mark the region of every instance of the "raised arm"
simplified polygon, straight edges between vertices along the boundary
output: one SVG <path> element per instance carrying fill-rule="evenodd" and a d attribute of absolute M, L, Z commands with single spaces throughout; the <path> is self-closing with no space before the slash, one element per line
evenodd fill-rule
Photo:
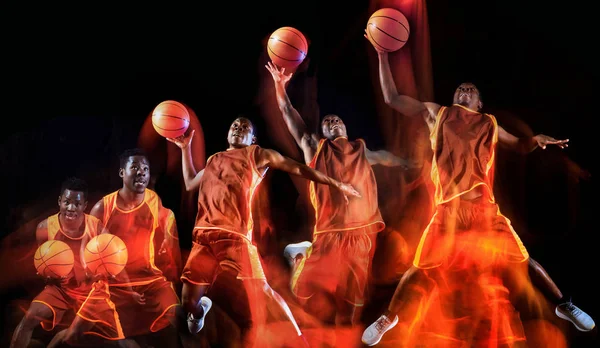
<path fill-rule="evenodd" d="M 399 166 L 406 170 L 414 168 L 421 168 L 422 164 L 414 161 L 408 160 L 401 158 L 386 150 L 382 150 L 372 151 L 365 146 L 365 154 L 368 160 L 371 165 L 381 165 L 391 167 Z"/>
<path fill-rule="evenodd" d="M 536 149 L 538 146 L 545 150 L 548 145 L 556 145 L 562 149 L 568 147 L 569 139 L 562 140 L 558 140 L 552 137 L 543 134 L 539 134 L 532 137 L 522 137 L 520 138 L 515 136 L 499 126 L 498 129 L 498 142 L 504 147 L 520 153 L 529 153 Z"/>
<path fill-rule="evenodd" d="M 378 55 L 379 69 L 379 76 L 380 84 L 384 99 L 386 104 L 402 114 L 409 117 L 422 116 L 427 124 L 430 130 L 433 129 L 440 105 L 429 102 L 422 102 L 409 96 L 399 94 L 392 74 L 389 62 L 388 52 L 382 50 L 371 43 Z M 363 35 L 368 39 L 367 34 Z"/>
<path fill-rule="evenodd" d="M 286 90 L 286 84 L 292 78 L 292 73 L 285 75 L 285 68 L 280 69 L 275 65 L 270 62 L 267 63 L 266 67 L 273 77 L 275 87 L 278 106 L 282 114 L 289 131 L 298 145 L 306 152 L 316 148 L 316 142 L 312 140 L 314 135 L 308 133 L 306 124 L 297 110 L 293 107 Z"/>
<path fill-rule="evenodd" d="M 199 172 L 197 172 L 194 166 L 192 158 L 191 148 L 191 144 L 195 130 L 193 130 L 186 135 L 185 134 L 179 137 L 175 138 L 165 138 L 169 141 L 173 143 L 179 147 L 182 151 L 182 170 L 186 191 L 193 191 L 199 187 L 200 180 L 204 173 L 204 169 Z"/>
<path fill-rule="evenodd" d="M 294 160 L 285 156 L 274 150 L 259 148 L 255 158 L 256 164 L 258 168 L 263 168 L 267 167 L 281 170 L 297 176 L 300 176 L 312 181 L 334 187 L 341 190 L 346 198 L 349 195 L 360 197 L 360 194 L 349 184 L 340 182 L 324 174 Z"/>

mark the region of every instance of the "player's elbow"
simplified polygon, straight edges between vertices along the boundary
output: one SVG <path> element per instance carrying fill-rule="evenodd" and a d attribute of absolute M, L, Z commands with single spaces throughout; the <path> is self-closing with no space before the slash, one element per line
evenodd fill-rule
<path fill-rule="evenodd" d="M 186 182 L 185 184 L 185 188 L 187 192 L 190 192 L 194 190 L 195 189 L 195 185 L 194 185 L 190 183 Z"/>
<path fill-rule="evenodd" d="M 284 101 L 280 101 L 279 104 L 279 108 L 281 112 L 285 115 L 290 115 L 292 114 L 294 109 L 292 105 L 288 102 Z"/>
<path fill-rule="evenodd" d="M 386 92 L 388 93 L 384 93 L 384 101 L 386 105 L 391 106 L 394 102 L 395 97 L 390 94 L 392 93 Z"/>

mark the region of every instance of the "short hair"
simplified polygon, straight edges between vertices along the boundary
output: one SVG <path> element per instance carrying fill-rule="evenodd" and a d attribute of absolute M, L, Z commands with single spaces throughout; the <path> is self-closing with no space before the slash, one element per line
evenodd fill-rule
<path fill-rule="evenodd" d="M 84 198 L 87 202 L 88 194 L 88 185 L 86 181 L 82 179 L 75 177 L 70 177 L 66 179 L 62 182 L 61 189 L 61 195 L 66 191 L 64 190 L 77 191 L 82 192 Z"/>
<path fill-rule="evenodd" d="M 145 157 L 148 161 L 148 157 L 145 152 L 145 151 L 139 148 L 130 148 L 132 149 L 127 149 L 121 153 L 119 157 L 120 163 L 120 168 L 125 168 L 126 165 L 130 157 L 135 156 L 140 156 Z"/>

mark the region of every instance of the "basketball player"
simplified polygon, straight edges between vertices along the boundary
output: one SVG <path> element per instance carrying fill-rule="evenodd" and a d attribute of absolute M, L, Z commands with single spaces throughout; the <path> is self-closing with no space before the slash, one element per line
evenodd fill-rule
<path fill-rule="evenodd" d="M 568 146 L 568 140 L 558 140 L 542 134 L 529 138 L 518 138 L 500 127 L 493 115 L 481 113 L 482 103 L 478 89 L 472 83 L 463 83 L 455 90 L 453 105 L 448 107 L 429 102 L 422 102 L 405 95 L 399 95 L 394 82 L 388 60 L 388 53 L 379 50 L 374 46 L 378 53 L 380 82 L 385 101 L 391 107 L 406 116 L 422 116 L 428 126 L 434 154 L 431 176 L 435 185 L 435 213 L 422 236 L 413 261 L 413 266 L 403 274 L 387 311 L 364 331 L 362 339 L 366 345 L 376 345 L 385 333 L 397 324 L 402 305 L 401 300 L 405 288 L 421 271 L 445 265 L 460 251 L 455 241 L 460 238 L 460 232 L 477 230 L 481 237 L 488 232 L 493 232 L 495 236 L 502 236 L 508 241 L 502 251 L 508 262 L 527 264 L 530 273 L 543 281 L 543 285 L 553 296 L 556 303 L 555 314 L 561 318 L 572 322 L 578 330 L 585 331 L 593 330 L 595 324 L 591 317 L 567 300 L 541 265 L 532 259 L 508 220 L 501 213 L 495 201 L 493 191 L 493 169 L 496 145 L 500 143 L 517 151 L 528 153 L 540 146 L 543 150 L 549 145 L 556 145 L 562 149 Z"/>
<path fill-rule="evenodd" d="M 115 306 L 118 313 L 127 344 L 137 346 L 133 338 L 159 331 L 171 325 L 175 327 L 175 311 L 180 302 L 171 281 L 167 280 L 162 270 L 157 267 L 158 260 L 162 258 L 167 260 L 160 262 L 168 268 L 176 268 L 179 275 L 181 261 L 175 258 L 180 255 L 177 229 L 173 212 L 163 206 L 160 197 L 153 191 L 147 188 L 150 177 L 150 164 L 144 152 L 139 149 L 128 149 L 121 154 L 119 175 L 124 183 L 120 189 L 105 196 L 95 204 L 90 213 L 102 221 L 109 232 L 121 238 L 127 247 L 128 253 L 128 260 L 124 270 L 115 277 L 108 280 L 107 295 L 111 298 L 104 300 L 104 306 L 90 302 L 90 310 Z M 167 338 L 173 340 L 171 346 L 179 346 L 179 336 L 175 334 Z M 71 326 L 70 331 L 79 333 L 83 328 Z M 55 343 L 59 344 L 60 340 L 56 338 Z M 105 320 L 103 317 L 96 320 Z"/>
<path fill-rule="evenodd" d="M 322 135 L 309 132 L 304 121 L 291 103 L 286 90 L 286 83 L 291 79 L 292 73 L 285 75 L 285 69 L 281 69 L 270 62 L 265 66 L 273 77 L 278 104 L 289 131 L 303 152 L 305 161 L 310 167 L 327 174 L 338 180 L 348 181 L 365 197 L 346 204 L 339 193 L 324 186 L 310 184 L 311 200 L 316 212 L 316 222 L 314 228 L 312 243 L 307 241 L 295 244 L 288 245 L 284 251 L 285 255 L 294 267 L 292 279 L 292 289 L 299 301 L 304 304 L 308 312 L 316 313 L 321 305 L 318 301 L 326 300 L 335 303 L 335 324 L 342 326 L 354 326 L 360 318 L 359 308 L 363 307 L 369 269 L 373 254 L 373 242 L 376 233 L 384 229 L 385 225 L 378 208 L 377 186 L 372 166 L 378 164 L 391 167 L 400 166 L 406 169 L 420 166 L 395 156 L 386 150 L 370 151 L 362 139 L 351 141 L 347 138 L 346 126 L 338 115 L 326 115 L 321 122 Z"/>
<path fill-rule="evenodd" d="M 58 198 L 59 213 L 48 217 L 37 225 L 36 238 L 38 245 L 50 240 L 61 241 L 67 243 L 73 252 L 75 257 L 72 271 L 68 276 L 61 279 L 48 279 L 45 287 L 33 300 L 24 317 L 14 331 L 11 343 L 11 348 L 28 347 L 34 329 L 39 323 L 46 331 L 52 331 L 63 319 L 64 314 L 68 311 L 74 311 L 76 315 L 74 320 L 86 322 L 85 329 L 80 334 L 93 334 L 111 340 L 123 339 L 123 334 L 116 314 L 109 307 L 104 314 L 108 322 L 95 322 L 91 320 L 93 316 L 85 308 L 79 309 L 90 293 L 96 296 L 96 289 L 100 289 L 86 270 L 83 258 L 83 251 L 89 240 L 99 234 L 104 232 L 104 227 L 100 220 L 93 216 L 84 213 L 87 205 L 88 193 L 87 183 L 82 179 L 71 177 L 62 182 L 61 193 Z"/>
<path fill-rule="evenodd" d="M 274 150 L 262 148 L 255 144 L 256 139 L 254 126 L 251 121 L 243 117 L 238 117 L 231 124 L 227 137 L 229 145 L 227 150 L 212 155 L 207 161 L 206 167 L 198 173 L 193 165 L 190 147 L 193 131 L 186 135 L 176 139 L 168 139 L 181 148 L 183 176 L 187 190 L 199 189 L 197 218 L 193 234 L 193 246 L 181 277 L 183 284 L 182 298 L 183 306 L 188 313 L 188 327 L 190 332 L 198 333 L 204 325 L 204 319 L 212 304 L 211 300 L 205 295 L 217 276 L 232 278 L 231 288 L 261 288 L 271 298 L 277 302 L 294 326 L 299 337 L 302 335 L 288 306 L 282 297 L 270 287 L 265 278 L 257 248 L 253 243 L 252 198 L 268 169 L 278 169 L 310 180 L 339 192 L 341 197 L 351 203 L 347 195 L 359 197 L 359 193 L 350 185 L 340 182 L 291 159 L 283 156 Z M 241 330 L 252 330 L 252 317 L 249 323 L 240 324 Z M 244 339 L 247 345 L 253 338 L 246 332 Z M 244 295 L 240 295 L 236 300 L 241 300 Z"/>

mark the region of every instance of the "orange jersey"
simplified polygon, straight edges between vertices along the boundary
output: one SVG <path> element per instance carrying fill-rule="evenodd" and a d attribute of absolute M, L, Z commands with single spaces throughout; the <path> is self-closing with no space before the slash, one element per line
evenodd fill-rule
<path fill-rule="evenodd" d="M 121 273 L 111 282 L 111 286 L 140 285 L 147 284 L 156 280 L 164 278 L 163 273 L 155 263 L 156 254 L 163 242 L 165 233 L 169 233 L 176 237 L 175 230 L 165 230 L 174 226 L 174 218 L 167 208 L 163 207 L 157 194 L 150 189 L 146 189 L 143 202 L 136 208 L 126 211 L 117 206 L 118 190 L 103 197 L 104 211 L 103 220 L 108 231 L 122 239 L 127 247 L 128 259 L 125 271 Z M 160 219 L 170 219 L 164 222 Z"/>
<path fill-rule="evenodd" d="M 385 226 L 378 205 L 377 186 L 374 173 L 366 157 L 365 150 L 365 144 L 363 140 L 351 141 L 341 137 L 332 141 L 325 139 L 321 139 L 314 157 L 309 166 L 341 182 L 350 184 L 361 194 L 362 198 L 349 197 L 349 201 L 347 205 L 342 191 L 327 185 L 310 182 L 310 190 L 311 200 L 316 213 L 316 221 L 314 229 L 314 234 L 326 232 L 350 230 L 366 227 L 368 232 L 380 232 Z"/>
<path fill-rule="evenodd" d="M 90 284 L 85 269 L 83 257 L 83 251 L 89 240 L 96 236 L 101 231 L 102 227 L 101 221 L 92 215 L 84 214 L 84 229 L 80 236 L 74 237 L 67 235 L 61 228 L 59 220 L 59 213 L 51 216 L 47 218 L 48 240 L 58 240 L 66 243 L 70 247 L 74 254 L 74 264 L 73 269 L 67 279 L 63 284 L 72 288 L 83 287 L 88 287 Z"/>
<path fill-rule="evenodd" d="M 197 234 L 205 231 L 216 230 L 238 233 L 252 241 L 253 222 L 251 208 L 251 202 L 254 194 L 263 177 L 264 173 L 259 173 L 255 160 L 255 154 L 259 147 L 256 144 L 238 149 L 233 149 L 216 153 L 209 158 L 199 185 L 198 208 L 195 226 L 194 239 L 197 239 Z"/>
<path fill-rule="evenodd" d="M 456 104 L 450 107 L 441 107 L 438 113 L 435 125 L 431 133 L 430 138 L 434 155 L 432 164 L 431 177 L 435 186 L 435 204 L 441 204 L 449 201 L 479 186 L 484 186 L 487 190 L 491 201 L 494 202 L 493 189 L 493 167 L 495 156 L 495 149 L 498 139 L 498 127 L 494 115 L 480 113 Z"/>

